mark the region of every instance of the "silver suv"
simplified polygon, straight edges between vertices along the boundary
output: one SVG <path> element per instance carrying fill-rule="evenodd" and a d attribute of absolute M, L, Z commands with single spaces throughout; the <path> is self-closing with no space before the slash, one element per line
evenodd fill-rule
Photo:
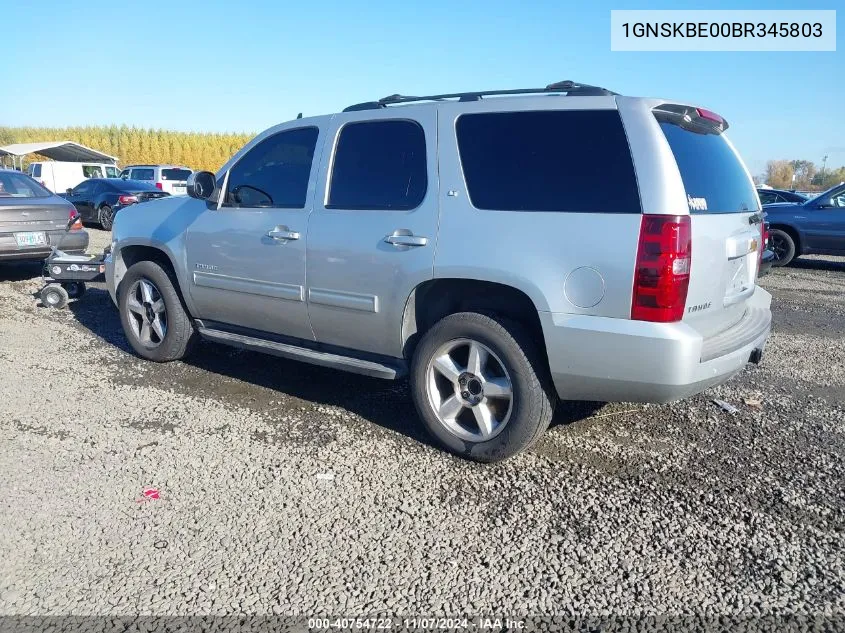
<path fill-rule="evenodd" d="M 762 224 L 758 197 L 748 172 L 724 133 L 728 123 L 714 112 L 669 100 L 626 97 L 584 84 L 562 82 L 545 88 L 412 97 L 395 96 L 347 107 L 342 113 L 290 121 L 261 133 L 214 174 L 194 173 L 188 184 L 189 198 L 168 198 L 131 207 L 117 217 L 106 276 L 128 340 L 140 356 L 158 362 L 181 359 L 198 338 L 387 379 L 409 375 L 415 404 L 426 427 L 446 449 L 473 460 L 496 461 L 528 448 L 548 427 L 558 398 L 573 400 L 664 402 L 686 397 L 728 380 L 749 362 L 759 362 L 770 330 L 770 295 L 757 286 Z"/>
<path fill-rule="evenodd" d="M 155 187 L 172 195 L 182 195 L 186 193 L 186 183 L 192 172 L 190 168 L 174 165 L 131 165 L 125 167 L 120 173 L 120 178 L 148 182 L 155 185 Z"/>

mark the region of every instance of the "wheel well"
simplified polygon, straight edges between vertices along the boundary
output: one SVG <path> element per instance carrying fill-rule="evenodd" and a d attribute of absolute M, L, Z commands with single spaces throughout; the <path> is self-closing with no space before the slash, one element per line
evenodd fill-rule
<path fill-rule="evenodd" d="M 121 249 L 120 253 L 125 267 L 127 269 L 139 261 L 154 261 L 160 264 L 168 267 L 172 270 L 175 270 L 168 256 L 162 250 L 149 246 L 138 245 L 136 246 L 127 246 Z"/>
<path fill-rule="evenodd" d="M 153 261 L 170 270 L 173 275 L 174 279 L 176 278 L 174 266 L 166 253 L 159 249 L 154 247 L 141 245 L 132 245 L 121 248 L 115 260 L 115 274 L 116 290 L 119 297 L 120 290 L 120 284 L 127 270 L 136 263 L 142 261 Z M 181 288 L 176 284 L 178 292 L 181 294 Z"/>
<path fill-rule="evenodd" d="M 777 229 L 789 234 L 795 243 L 796 251 L 796 255 L 801 255 L 801 239 L 799 234 L 797 230 L 792 227 L 787 225 L 777 224 L 770 224 L 770 230 Z"/>
<path fill-rule="evenodd" d="M 402 327 L 403 355 L 410 359 L 419 340 L 431 326 L 444 317 L 454 313 L 470 311 L 504 317 L 517 322 L 526 328 L 540 347 L 540 352 L 545 356 L 546 351 L 542 328 L 536 307 L 530 298 L 522 291 L 510 286 L 492 282 L 468 279 L 437 279 L 422 283 L 414 289 L 406 305 Z"/>

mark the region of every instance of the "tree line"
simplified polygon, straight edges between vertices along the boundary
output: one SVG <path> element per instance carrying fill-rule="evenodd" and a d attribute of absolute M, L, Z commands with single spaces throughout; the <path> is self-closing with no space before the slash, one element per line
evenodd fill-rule
<path fill-rule="evenodd" d="M 15 143 L 68 140 L 73 141 L 116 157 L 120 165 L 144 163 L 157 164 L 179 164 L 198 170 L 216 171 L 245 144 L 255 136 L 251 133 L 215 133 L 183 132 L 112 125 L 56 128 L 44 127 L 0 127 L 0 146 Z M 845 180 L 845 166 L 819 169 L 811 160 L 772 160 L 767 163 L 766 172 L 758 179 L 775 188 L 822 191 Z M 28 160 L 42 160 L 36 155 L 31 155 Z"/>
<path fill-rule="evenodd" d="M 845 181 L 845 165 L 838 168 L 827 168 L 824 164 L 820 170 L 812 161 L 802 160 L 772 160 L 767 163 L 766 171 L 763 177 L 764 183 L 774 188 L 787 189 L 793 189 L 813 191 L 823 191 L 833 186 Z"/>
<path fill-rule="evenodd" d="M 116 157 L 119 165 L 138 164 L 179 164 L 198 170 L 215 171 L 255 135 L 248 133 L 211 133 L 183 132 L 112 125 L 56 128 L 42 127 L 0 127 L 0 146 L 9 144 L 45 141 L 73 141 Z M 35 155 L 30 155 L 28 161 L 43 159 Z"/>

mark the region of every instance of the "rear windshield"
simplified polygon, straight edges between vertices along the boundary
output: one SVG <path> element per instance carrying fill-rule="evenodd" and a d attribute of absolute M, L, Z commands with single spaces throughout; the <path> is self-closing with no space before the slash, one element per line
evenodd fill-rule
<path fill-rule="evenodd" d="M 688 206 L 691 213 L 727 213 L 748 211 L 758 209 L 756 190 L 741 161 L 722 134 L 698 132 L 683 128 L 678 124 L 659 118 L 659 123 L 675 157 L 687 195 Z"/>
<path fill-rule="evenodd" d="M 52 193 L 29 177 L 17 172 L 11 171 L 0 170 L 0 198 L 26 198 L 49 197 Z"/>
<path fill-rule="evenodd" d="M 170 168 L 166 169 L 162 169 L 162 180 L 167 181 L 186 181 L 192 172 L 191 170 L 175 168 Z"/>
<path fill-rule="evenodd" d="M 467 114 L 457 119 L 456 130 L 461 162 L 471 203 L 478 209 L 514 211 L 616 213 L 641 213 L 641 206 L 629 147 L 619 114 L 614 110 L 556 110 Z"/>

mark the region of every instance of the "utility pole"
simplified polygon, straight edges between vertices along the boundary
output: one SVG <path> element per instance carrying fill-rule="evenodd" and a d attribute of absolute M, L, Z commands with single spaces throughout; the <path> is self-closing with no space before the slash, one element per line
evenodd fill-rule
<path fill-rule="evenodd" d="M 828 157 L 827 153 L 823 158 L 822 164 L 821 175 L 821 186 L 824 187 L 824 177 L 826 162 L 828 158 Z"/>

